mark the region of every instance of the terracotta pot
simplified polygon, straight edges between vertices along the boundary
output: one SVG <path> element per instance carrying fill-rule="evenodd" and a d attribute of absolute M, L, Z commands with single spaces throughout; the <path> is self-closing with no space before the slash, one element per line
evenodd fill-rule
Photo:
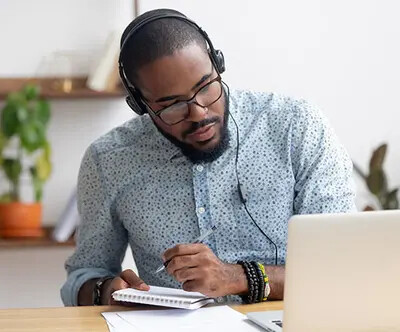
<path fill-rule="evenodd" d="M 34 203 L 32 204 L 16 202 L 10 203 L 0 203 L 0 237 L 34 237 L 43 236 L 43 229 L 41 228 L 42 208 L 41 203 Z"/>

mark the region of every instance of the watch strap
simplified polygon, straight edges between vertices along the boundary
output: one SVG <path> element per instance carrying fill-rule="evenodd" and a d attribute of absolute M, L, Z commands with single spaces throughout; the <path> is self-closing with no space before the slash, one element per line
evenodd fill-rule
<path fill-rule="evenodd" d="M 96 306 L 101 305 L 101 294 L 102 288 L 104 284 L 107 280 L 115 278 L 112 276 L 107 276 L 105 277 L 99 278 L 96 282 L 93 291 L 93 304 Z"/>

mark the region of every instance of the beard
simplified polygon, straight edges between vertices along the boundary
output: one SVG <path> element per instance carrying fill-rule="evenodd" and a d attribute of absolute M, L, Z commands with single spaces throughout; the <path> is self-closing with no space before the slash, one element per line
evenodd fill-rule
<path fill-rule="evenodd" d="M 229 101 L 224 90 L 224 108 L 223 123 L 219 130 L 220 138 L 216 145 L 208 149 L 202 150 L 197 149 L 190 144 L 185 143 L 177 139 L 173 136 L 163 131 L 158 127 L 156 126 L 160 133 L 181 150 L 183 155 L 187 157 L 193 164 L 212 162 L 219 158 L 228 148 L 230 139 L 228 127 L 229 107 Z M 222 122 L 219 117 L 213 117 L 199 122 L 193 123 L 191 127 L 184 133 L 184 137 L 200 128 L 213 123 L 217 124 Z M 206 144 L 208 141 L 200 142 L 197 144 Z"/>

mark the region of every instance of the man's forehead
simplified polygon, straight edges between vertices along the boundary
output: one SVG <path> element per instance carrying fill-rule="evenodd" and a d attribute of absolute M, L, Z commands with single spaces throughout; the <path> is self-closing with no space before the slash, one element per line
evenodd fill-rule
<path fill-rule="evenodd" d="M 145 66 L 139 70 L 139 88 L 146 99 L 155 100 L 168 96 L 181 95 L 186 95 L 199 86 L 204 81 L 212 75 L 213 71 L 213 65 L 211 60 L 206 52 L 196 45 L 185 48 L 176 52 L 172 55 L 163 57 Z"/>

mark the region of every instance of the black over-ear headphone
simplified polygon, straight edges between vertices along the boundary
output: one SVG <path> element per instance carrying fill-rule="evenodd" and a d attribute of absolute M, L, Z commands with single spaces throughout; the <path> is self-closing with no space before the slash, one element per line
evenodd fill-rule
<path fill-rule="evenodd" d="M 118 62 L 119 68 L 119 74 L 122 82 L 128 94 L 126 101 L 130 108 L 139 115 L 147 114 L 147 108 L 142 100 L 139 92 L 135 87 L 128 79 L 125 73 L 122 61 L 122 54 L 127 41 L 145 25 L 156 20 L 167 18 L 173 18 L 181 20 L 195 27 L 204 38 L 208 45 L 210 58 L 215 68 L 220 75 L 225 71 L 225 63 L 223 54 L 220 50 L 216 50 L 213 45 L 206 32 L 193 21 L 182 14 L 177 13 L 175 14 L 160 14 L 158 13 L 143 20 L 136 24 L 129 24 L 122 35 L 120 47 L 120 53 Z"/>

